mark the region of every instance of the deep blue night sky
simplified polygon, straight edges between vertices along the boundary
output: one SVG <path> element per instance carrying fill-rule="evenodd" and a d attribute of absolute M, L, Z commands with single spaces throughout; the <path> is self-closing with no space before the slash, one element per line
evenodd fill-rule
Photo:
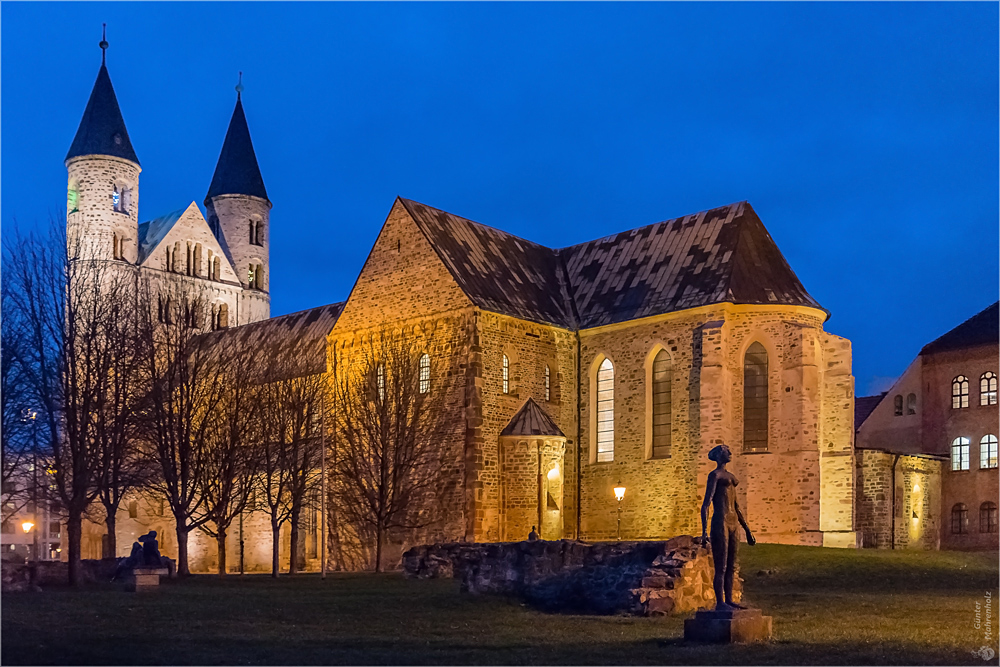
<path fill-rule="evenodd" d="M 833 314 L 826 329 L 853 340 L 858 396 L 888 387 L 924 344 L 998 299 L 998 5 L 994 3 L 841 4 L 615 3 L 401 3 L 5 3 L 0 7 L 2 223 L 41 224 L 65 211 L 65 158 L 100 65 L 100 23 L 108 22 L 108 67 L 141 166 L 140 219 L 147 220 L 205 198 L 235 100 L 237 71 L 244 71 L 244 104 L 270 200 L 272 315 L 345 299 L 396 195 L 405 196 L 556 248 L 743 199 L 750 201 L 807 289 Z"/>

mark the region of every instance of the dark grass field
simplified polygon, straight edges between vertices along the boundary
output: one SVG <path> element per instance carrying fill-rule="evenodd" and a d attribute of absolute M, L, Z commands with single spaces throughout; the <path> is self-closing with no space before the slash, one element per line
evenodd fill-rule
<path fill-rule="evenodd" d="M 774 617 L 775 641 L 747 646 L 690 645 L 682 641 L 683 619 L 546 615 L 507 598 L 463 596 L 454 580 L 407 581 L 401 575 L 332 574 L 324 581 L 314 574 L 273 580 L 265 576 L 231 577 L 224 581 L 210 575 L 164 584 L 158 592 L 140 595 L 99 587 L 75 591 L 52 588 L 39 593 L 3 594 L 0 657 L 3 664 L 784 664 L 998 664 L 971 654 L 984 644 L 983 631 L 974 629 L 976 603 L 992 590 L 993 645 L 996 649 L 997 553 L 925 553 L 856 551 L 758 544 L 741 552 L 748 601 Z M 757 571 L 775 568 L 775 574 L 759 576 Z"/>

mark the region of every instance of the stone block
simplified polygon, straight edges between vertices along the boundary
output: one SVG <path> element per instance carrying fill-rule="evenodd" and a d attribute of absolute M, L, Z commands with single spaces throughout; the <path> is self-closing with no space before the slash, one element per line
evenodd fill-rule
<path fill-rule="evenodd" d="M 709 643 L 746 643 L 769 640 L 772 636 L 772 617 L 763 615 L 759 609 L 738 609 L 734 610 L 698 610 L 693 618 L 685 620 L 684 640 Z"/>

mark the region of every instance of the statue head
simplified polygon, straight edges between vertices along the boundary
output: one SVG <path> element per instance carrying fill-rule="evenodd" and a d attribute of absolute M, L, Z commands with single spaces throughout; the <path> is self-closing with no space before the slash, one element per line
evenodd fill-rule
<path fill-rule="evenodd" d="M 155 539 L 157 536 L 157 532 L 154 530 L 150 530 L 152 531 L 149 531 L 148 535 L 150 539 Z"/>
<path fill-rule="evenodd" d="M 709 452 L 708 457 L 711 460 L 717 462 L 728 463 L 732 458 L 732 454 L 730 448 L 726 445 L 722 444 L 715 447 Z"/>

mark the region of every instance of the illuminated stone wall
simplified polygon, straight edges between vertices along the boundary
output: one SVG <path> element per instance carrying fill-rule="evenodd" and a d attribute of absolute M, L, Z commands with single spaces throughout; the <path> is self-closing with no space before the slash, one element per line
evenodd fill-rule
<path fill-rule="evenodd" d="M 862 546 L 872 548 L 897 548 L 936 549 L 940 547 L 942 462 L 934 458 L 896 454 L 874 449 L 858 449 L 857 454 L 857 528 Z M 894 508 L 893 482 L 895 480 L 895 506 Z M 893 541 L 893 523 L 895 523 L 895 541 Z"/>

